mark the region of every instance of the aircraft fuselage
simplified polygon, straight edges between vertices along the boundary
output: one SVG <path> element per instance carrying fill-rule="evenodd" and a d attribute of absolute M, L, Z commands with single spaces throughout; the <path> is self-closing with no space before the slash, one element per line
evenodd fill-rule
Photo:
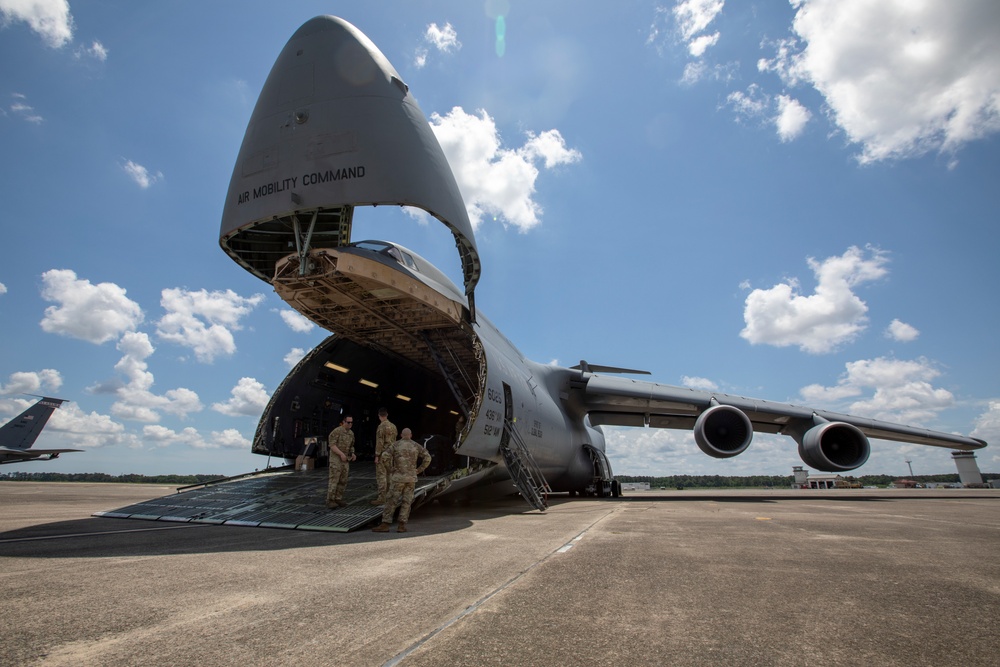
<path fill-rule="evenodd" d="M 468 208 L 443 150 L 407 84 L 378 48 L 354 26 L 337 17 L 319 16 L 301 25 L 278 55 L 254 108 L 237 158 L 223 210 L 219 244 L 232 259 L 269 285 L 295 310 L 334 334 L 305 356 L 274 392 L 253 440 L 253 452 L 295 460 L 308 436 L 323 440 L 344 414 L 352 414 L 359 457 L 373 456 L 377 409 L 384 406 L 399 429 L 408 428 L 432 451 L 435 473 L 448 479 L 446 494 L 488 484 L 514 485 L 534 506 L 542 508 L 547 490 L 616 493 L 601 426 L 608 425 L 692 430 L 696 445 L 708 456 L 724 459 L 746 452 L 755 432 L 786 435 L 797 444 L 800 458 L 811 467 L 832 473 L 857 469 L 869 459 L 870 437 L 971 451 L 986 446 L 983 440 L 814 408 L 604 375 L 636 371 L 586 364 L 570 369 L 530 362 L 476 308 L 474 292 L 483 271 Z M 429 262 L 400 245 L 381 241 L 352 242 L 353 217 L 379 206 L 416 208 L 451 232 L 462 270 L 461 290 Z"/>
<path fill-rule="evenodd" d="M 573 410 L 571 384 L 578 371 L 528 361 L 483 314 L 470 324 L 465 296 L 442 272 L 411 250 L 389 242 L 367 241 L 337 248 L 313 251 L 304 261 L 292 254 L 277 263 L 273 284 L 277 293 L 298 312 L 337 334 L 319 352 L 307 358 L 289 377 L 313 377 L 310 387 L 299 381 L 275 394 L 255 441 L 255 452 L 279 454 L 266 425 L 279 415 L 310 414 L 318 402 L 332 402 L 340 414 L 353 413 L 363 455 L 367 454 L 375 408 L 385 406 L 399 428 L 410 427 L 420 440 L 435 436 L 433 454 L 442 459 L 438 464 L 467 472 L 455 477 L 473 477 L 463 457 L 474 460 L 481 467 L 502 462 L 513 438 L 527 450 L 551 490 L 584 491 L 595 482 L 595 456 L 605 464 L 603 433 L 586 425 L 584 409 Z M 285 423 L 281 443 L 307 436 L 324 437 L 334 421 L 317 424 Z"/>

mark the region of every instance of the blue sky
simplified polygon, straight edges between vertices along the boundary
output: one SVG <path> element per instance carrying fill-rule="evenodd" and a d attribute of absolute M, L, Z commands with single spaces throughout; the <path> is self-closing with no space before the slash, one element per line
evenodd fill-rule
<path fill-rule="evenodd" d="M 267 286 L 236 265 L 217 247 L 220 216 L 232 168 L 256 97 L 278 52 L 299 25 L 317 14 L 334 13 L 355 24 L 376 43 L 408 83 L 446 150 L 475 224 L 483 271 L 476 303 L 531 360 L 571 365 L 579 361 L 649 370 L 656 381 L 822 407 L 1000 441 L 1000 362 L 997 253 L 1000 247 L 1000 6 L 993 0 L 914 4 L 843 0 L 553 2 L 165 2 L 0 0 L 0 206 L 5 252 L 0 268 L 0 421 L 9 420 L 41 393 L 72 400 L 56 413 L 36 446 L 85 448 L 50 463 L 9 465 L 4 470 L 237 474 L 267 464 L 248 450 L 258 416 L 293 363 L 327 335 L 290 311 Z M 758 436 L 745 454 L 722 462 L 702 455 L 687 432 L 611 428 L 607 446 L 615 472 L 631 474 L 788 474 L 799 461 L 791 439 Z M 458 258 L 448 232 L 392 210 L 357 219 L 354 237 L 401 241 L 458 278 Z M 872 458 L 857 473 L 922 474 L 955 472 L 948 450 L 874 441 Z M 996 444 L 977 455 L 982 471 L 1000 471 Z"/>

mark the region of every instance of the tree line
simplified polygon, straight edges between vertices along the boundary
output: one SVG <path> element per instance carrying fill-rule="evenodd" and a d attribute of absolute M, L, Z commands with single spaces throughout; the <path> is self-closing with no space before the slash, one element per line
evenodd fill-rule
<path fill-rule="evenodd" d="M 742 476 L 696 475 L 646 476 L 617 475 L 616 480 L 625 483 L 630 482 L 649 483 L 651 489 L 662 488 L 672 489 L 695 488 L 790 488 L 794 480 L 793 475 L 781 476 L 756 475 Z M 956 484 L 961 481 L 957 473 L 950 474 L 918 475 L 904 478 L 923 484 L 932 483 L 939 484 Z M 854 478 L 864 486 L 885 487 L 900 479 L 900 476 L 882 475 L 861 475 Z M 991 474 L 983 473 L 984 482 L 994 479 L 1000 479 L 1000 474 Z"/>
<path fill-rule="evenodd" d="M 45 472 L 20 472 L 0 473 L 0 480 L 43 482 L 73 482 L 147 484 L 182 485 L 200 484 L 224 478 L 224 475 L 203 475 L 199 474 L 191 475 L 169 474 L 151 476 L 135 474 L 112 475 L 104 473 L 67 473 Z"/>

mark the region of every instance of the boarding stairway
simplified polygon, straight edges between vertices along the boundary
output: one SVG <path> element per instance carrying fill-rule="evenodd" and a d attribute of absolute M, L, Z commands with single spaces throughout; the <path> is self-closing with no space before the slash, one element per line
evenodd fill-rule
<path fill-rule="evenodd" d="M 551 490 L 540 469 L 523 440 L 510 420 L 505 419 L 500 448 L 508 471 L 517 489 L 529 504 L 536 509 L 544 512 L 547 508 L 547 499 Z"/>
<path fill-rule="evenodd" d="M 208 483 L 197 488 L 179 489 L 177 493 L 114 510 L 97 512 L 92 516 L 117 518 L 322 531 L 347 532 L 372 523 L 381 518 L 383 506 L 372 506 L 371 501 L 377 497 L 374 462 L 353 462 L 350 467 L 350 479 L 343 499 L 347 506 L 335 509 L 325 507 L 329 473 L 326 468 L 298 471 L 286 466 Z M 427 500 L 440 487 L 448 484 L 448 475 L 418 478 L 414 493 L 413 508 Z"/>

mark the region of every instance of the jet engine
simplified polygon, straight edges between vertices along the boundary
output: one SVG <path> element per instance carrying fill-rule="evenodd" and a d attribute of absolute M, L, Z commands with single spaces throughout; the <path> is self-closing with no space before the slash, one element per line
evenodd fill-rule
<path fill-rule="evenodd" d="M 854 470 L 866 462 L 870 454 L 870 445 L 868 439 L 860 429 L 847 423 L 822 421 L 805 432 L 799 443 L 799 454 L 805 464 L 815 469 L 827 472 L 838 472 Z"/>
<path fill-rule="evenodd" d="M 704 453 L 715 458 L 728 458 L 744 452 L 751 443 L 753 432 L 752 424 L 746 414 L 735 407 L 716 403 L 700 414 L 694 426 L 694 436 L 697 444 Z"/>

